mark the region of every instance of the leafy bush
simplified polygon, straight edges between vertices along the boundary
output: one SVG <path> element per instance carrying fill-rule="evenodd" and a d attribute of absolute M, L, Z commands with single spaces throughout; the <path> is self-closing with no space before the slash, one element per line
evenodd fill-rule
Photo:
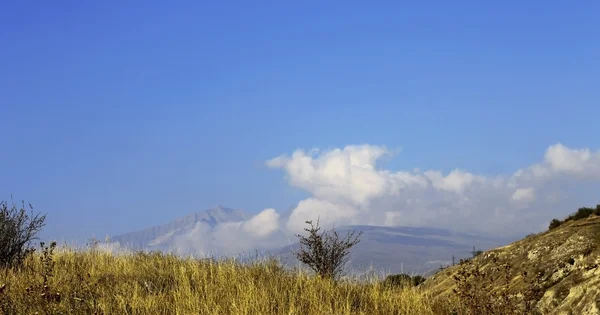
<path fill-rule="evenodd" d="M 549 230 L 555 229 L 556 228 L 560 226 L 563 222 L 557 219 L 553 219 L 550 223 L 549 226 Z"/>
<path fill-rule="evenodd" d="M 410 276 L 407 274 L 396 274 L 392 275 L 388 275 L 383 282 L 384 286 L 395 287 L 408 287 L 412 285 L 412 281 Z"/>
<path fill-rule="evenodd" d="M 422 275 L 416 275 L 412 277 L 407 274 L 395 274 L 393 275 L 388 275 L 383 282 L 383 286 L 394 287 L 399 287 L 404 288 L 417 286 L 426 280 Z"/>
<path fill-rule="evenodd" d="M 37 239 L 36 235 L 45 224 L 45 215 L 33 214 L 33 207 L 29 204 L 30 212 L 27 213 L 24 201 L 19 209 L 14 203 L 10 207 L 6 201 L 0 201 L 0 267 L 10 267 L 20 265 L 28 254 L 35 250 L 30 247 L 31 241 Z"/>
<path fill-rule="evenodd" d="M 593 214 L 595 209 L 591 208 L 583 207 L 581 208 L 579 208 L 577 212 L 566 219 L 569 220 L 577 220 L 584 219 L 588 217 Z"/>
<path fill-rule="evenodd" d="M 319 232 L 320 230 L 319 223 L 313 225 L 312 221 L 305 221 L 311 227 L 304 230 L 309 233 L 308 237 L 297 235 L 300 243 L 300 250 L 295 253 L 298 260 L 305 264 L 323 278 L 335 279 L 343 275 L 343 267 L 347 262 L 350 254 L 349 249 L 360 242 L 359 238 L 362 232 L 355 236 L 355 232 L 349 232 L 344 239 L 340 239 L 338 234 L 334 229 L 332 233 Z"/>
<path fill-rule="evenodd" d="M 553 219 L 550 223 L 549 228 L 550 230 L 558 227 L 564 223 L 570 221 L 575 221 L 587 218 L 592 215 L 595 215 L 600 216 L 600 204 L 599 204 L 594 208 L 583 207 L 579 208 L 577 212 L 569 216 L 563 220 Z"/>

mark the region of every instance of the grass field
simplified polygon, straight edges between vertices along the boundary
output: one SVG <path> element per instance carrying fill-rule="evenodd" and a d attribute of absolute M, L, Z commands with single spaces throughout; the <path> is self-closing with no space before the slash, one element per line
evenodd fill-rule
<path fill-rule="evenodd" d="M 48 249 L 29 256 L 22 268 L 5 270 L 0 275 L 0 306 L 4 314 L 101 314 L 334 314 L 440 314 L 434 310 L 429 295 L 416 288 L 403 289 L 385 287 L 377 280 L 362 282 L 348 280 L 337 282 L 322 279 L 300 272 L 284 270 L 272 259 L 243 264 L 231 261 L 184 259 L 175 256 L 160 254 L 136 253 L 115 255 L 97 250 L 77 251 L 59 248 L 52 254 Z"/>

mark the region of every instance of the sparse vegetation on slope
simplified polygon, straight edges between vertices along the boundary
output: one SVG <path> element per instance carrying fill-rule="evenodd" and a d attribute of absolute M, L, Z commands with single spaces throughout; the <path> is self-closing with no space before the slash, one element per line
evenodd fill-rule
<path fill-rule="evenodd" d="M 593 215 L 600 216 L 600 203 L 595 208 L 583 207 L 578 209 L 578 211 L 563 220 L 553 219 L 549 225 L 549 230 L 555 229 L 560 226 L 564 223 L 571 221 L 575 221 L 587 218 Z"/>
<path fill-rule="evenodd" d="M 514 309 L 513 305 L 518 304 L 524 314 L 532 314 L 534 311 L 524 312 L 525 308 L 535 304 L 535 310 L 543 314 L 600 314 L 600 216 L 590 216 L 584 219 L 571 220 L 552 230 L 525 238 L 512 244 L 485 252 L 457 266 L 448 268 L 428 279 L 424 284 L 428 292 L 444 301 L 456 295 L 460 300 L 465 314 L 511 314 L 506 307 Z M 481 312 L 488 308 L 493 309 Z"/>

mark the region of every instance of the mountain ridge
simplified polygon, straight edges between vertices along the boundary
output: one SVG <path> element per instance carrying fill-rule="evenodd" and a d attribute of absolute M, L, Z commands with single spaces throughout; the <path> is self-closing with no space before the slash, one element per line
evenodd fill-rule
<path fill-rule="evenodd" d="M 441 266 L 451 264 L 453 255 L 457 261 L 461 258 L 470 257 L 474 245 L 479 249 L 489 249 L 505 244 L 505 240 L 459 232 L 441 228 L 425 227 L 400 226 L 396 227 L 384 226 L 356 225 L 349 225 L 336 228 L 341 237 L 348 231 L 363 232 L 360 238 L 360 242 L 352 248 L 348 268 L 354 270 L 354 273 L 359 273 L 374 269 L 390 274 L 399 273 L 423 274 L 427 275 Z M 282 263 L 289 266 L 297 264 L 293 252 L 299 248 L 299 243 L 285 246 L 273 254 L 281 259 Z"/>
<path fill-rule="evenodd" d="M 216 207 L 201 211 L 194 212 L 184 216 L 176 218 L 164 224 L 154 226 L 139 230 L 110 237 L 110 242 L 117 242 L 122 246 L 132 249 L 142 249 L 148 247 L 153 247 L 162 245 L 172 239 L 175 235 L 184 233 L 194 228 L 197 223 L 203 222 L 212 227 L 225 222 L 235 222 L 244 221 L 246 218 L 242 210 L 224 207 L 218 204 Z"/>
<path fill-rule="evenodd" d="M 439 267 L 440 264 L 446 265 L 451 264 L 453 255 L 457 259 L 469 256 L 474 245 L 479 249 L 487 249 L 506 244 L 504 240 L 434 227 L 394 226 L 348 225 L 335 228 L 341 235 L 350 230 L 363 232 L 360 243 L 352 249 L 348 267 L 359 272 L 370 268 L 381 269 L 388 273 L 397 273 L 404 272 L 425 274 Z M 128 233 L 120 234 L 109 239 L 111 243 L 117 242 L 121 248 L 136 250 L 157 250 L 170 252 L 174 249 L 180 253 L 195 254 L 193 247 L 194 239 L 194 229 L 198 223 L 202 222 L 213 228 L 219 224 L 229 222 L 242 222 L 247 219 L 242 211 L 220 206 L 193 213 L 171 220 L 167 223 Z M 297 265 L 297 261 L 293 253 L 300 245 L 295 242 L 284 246 L 259 249 L 256 250 L 279 259 L 284 265 L 291 266 Z M 188 236 L 183 239 L 178 236 Z M 255 250 L 248 249 L 248 253 Z M 178 242 L 184 239 L 184 243 Z"/>

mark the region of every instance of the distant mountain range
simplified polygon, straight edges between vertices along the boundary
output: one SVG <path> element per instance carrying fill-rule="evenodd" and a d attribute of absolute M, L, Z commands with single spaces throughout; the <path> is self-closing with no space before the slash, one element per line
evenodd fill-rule
<path fill-rule="evenodd" d="M 351 230 L 363 232 L 360 243 L 352 249 L 349 267 L 354 270 L 365 270 L 370 269 L 384 273 L 401 273 L 426 274 L 444 265 L 452 264 L 453 255 L 457 263 L 460 258 L 470 257 L 474 246 L 479 250 L 485 250 L 507 244 L 509 240 L 456 232 L 439 228 L 417 227 L 388 227 L 360 225 L 337 227 L 338 232 L 342 235 Z M 207 223 L 211 228 L 221 223 L 246 221 L 243 211 L 219 206 L 208 210 L 194 213 L 174 220 L 165 224 L 133 232 L 112 237 L 110 242 L 117 242 L 122 246 L 136 250 L 140 249 L 153 250 L 169 250 L 177 237 L 190 232 L 200 222 Z M 292 266 L 298 264 L 292 252 L 300 247 L 297 243 L 280 248 L 264 252 L 277 257 L 286 265 Z"/>
<path fill-rule="evenodd" d="M 183 235 L 194 229 L 197 223 L 202 222 L 208 224 L 211 228 L 221 223 L 230 222 L 238 222 L 246 220 L 242 211 L 218 206 L 201 212 L 196 212 L 183 217 L 178 218 L 165 224 L 148 228 L 142 230 L 115 236 L 110 238 L 110 242 L 117 242 L 122 246 L 132 250 L 149 249 L 168 250 L 177 236 Z"/>
<path fill-rule="evenodd" d="M 369 269 L 386 274 L 391 273 L 427 274 L 436 270 L 442 265 L 451 265 L 453 255 L 456 263 L 462 258 L 470 257 L 475 245 L 477 250 L 485 250 L 506 244 L 506 240 L 450 231 L 445 229 L 422 227 L 390 227 L 356 225 L 336 228 L 341 237 L 349 231 L 363 231 L 359 242 L 351 251 L 351 260 L 347 266 L 356 271 L 365 271 Z M 299 243 L 283 247 L 277 254 L 285 264 L 297 264 L 293 251 L 299 249 Z"/>

